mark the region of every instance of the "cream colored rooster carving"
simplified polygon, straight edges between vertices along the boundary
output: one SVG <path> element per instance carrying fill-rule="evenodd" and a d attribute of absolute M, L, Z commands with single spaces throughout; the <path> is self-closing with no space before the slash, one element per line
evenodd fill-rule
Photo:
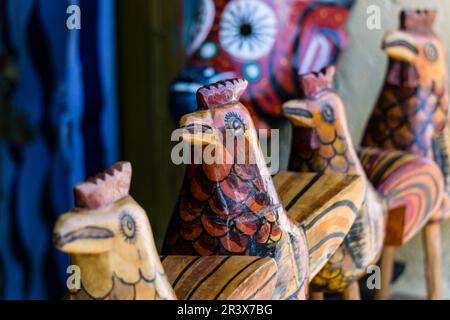
<path fill-rule="evenodd" d="M 81 299 L 176 299 L 175 294 L 164 272 L 153 238 L 152 231 L 145 212 L 129 194 L 131 175 L 131 163 L 121 161 L 105 172 L 77 185 L 74 190 L 75 194 L 76 208 L 60 217 L 54 229 L 54 240 L 57 247 L 62 251 L 71 255 L 71 263 L 80 267 L 83 288 L 70 294 L 70 298 Z"/>

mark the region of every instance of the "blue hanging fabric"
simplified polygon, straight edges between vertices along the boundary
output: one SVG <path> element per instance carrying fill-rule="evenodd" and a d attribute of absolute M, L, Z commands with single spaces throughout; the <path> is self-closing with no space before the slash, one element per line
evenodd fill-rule
<path fill-rule="evenodd" d="M 11 104 L 14 113 L 23 117 L 31 136 L 29 140 L 19 142 L 0 136 L 0 298 L 13 299 L 30 299 L 59 298 L 63 293 L 68 262 L 67 256 L 57 252 L 51 242 L 52 228 L 57 216 L 73 207 L 72 185 L 111 165 L 117 158 L 117 114 L 115 82 L 114 1 L 106 0 L 91 1 L 15 0 L 0 0 L 2 31 L 7 36 L 0 39 L 0 53 L 9 52 L 15 59 L 19 77 Z M 66 26 L 67 7 L 72 4 L 79 5 L 81 10 L 81 30 L 68 30 Z"/>

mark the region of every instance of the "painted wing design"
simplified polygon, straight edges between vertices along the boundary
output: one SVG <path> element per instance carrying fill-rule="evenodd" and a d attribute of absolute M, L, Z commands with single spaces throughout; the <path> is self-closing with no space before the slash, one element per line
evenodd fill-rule
<path fill-rule="evenodd" d="M 273 250 L 273 244 L 280 240 L 282 232 L 278 222 L 279 210 L 283 210 L 267 193 L 265 184 L 256 165 L 235 165 L 223 166 L 220 170 L 215 165 L 214 170 L 206 165 L 195 165 L 188 168 L 187 176 L 174 217 L 173 225 L 169 230 L 169 234 L 166 240 L 166 252 L 172 254 L 195 254 L 204 255 L 225 254 L 250 254 L 259 255 L 270 254 L 267 250 Z"/>

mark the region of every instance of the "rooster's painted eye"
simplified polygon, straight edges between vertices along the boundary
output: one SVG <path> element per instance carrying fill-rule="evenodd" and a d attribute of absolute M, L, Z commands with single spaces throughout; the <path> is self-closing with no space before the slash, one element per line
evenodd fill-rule
<path fill-rule="evenodd" d="M 236 58 L 247 61 L 259 59 L 269 53 L 273 46 L 275 41 L 277 30 L 277 20 L 274 12 L 271 7 L 262 1 L 250 0 L 237 0 L 229 3 L 225 8 L 223 12 L 220 24 L 219 38 L 222 46 L 227 52 Z"/>
<path fill-rule="evenodd" d="M 425 57 L 431 62 L 435 62 L 438 58 L 438 51 L 436 47 L 433 43 L 430 43 L 426 44 L 424 49 Z"/>
<path fill-rule="evenodd" d="M 335 120 L 335 114 L 333 108 L 328 104 L 324 104 L 322 107 L 322 119 L 329 123 L 333 123 Z"/>
<path fill-rule="evenodd" d="M 228 130 L 232 130 L 234 135 L 236 136 L 240 136 L 244 134 L 246 130 L 246 127 L 244 122 L 240 116 L 236 113 L 235 112 L 231 112 L 226 115 L 225 119 L 226 129 Z"/>
<path fill-rule="evenodd" d="M 126 241 L 133 242 L 136 236 L 137 231 L 136 224 L 134 219 L 129 213 L 125 212 L 123 212 L 120 218 L 120 230 Z"/>

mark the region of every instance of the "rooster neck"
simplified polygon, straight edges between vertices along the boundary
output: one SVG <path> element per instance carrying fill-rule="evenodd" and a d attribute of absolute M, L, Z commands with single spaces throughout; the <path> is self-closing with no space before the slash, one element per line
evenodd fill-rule
<path fill-rule="evenodd" d="M 360 164 L 359 159 L 353 145 L 349 130 L 345 125 L 341 124 L 340 130 L 334 130 L 332 137 L 328 137 L 328 141 L 323 141 L 315 129 L 304 128 L 298 127 L 294 128 L 294 134 L 292 142 L 292 152 L 290 164 L 290 169 L 297 171 L 304 171 L 324 173 L 337 173 L 356 174 L 365 176 L 365 173 Z"/>

